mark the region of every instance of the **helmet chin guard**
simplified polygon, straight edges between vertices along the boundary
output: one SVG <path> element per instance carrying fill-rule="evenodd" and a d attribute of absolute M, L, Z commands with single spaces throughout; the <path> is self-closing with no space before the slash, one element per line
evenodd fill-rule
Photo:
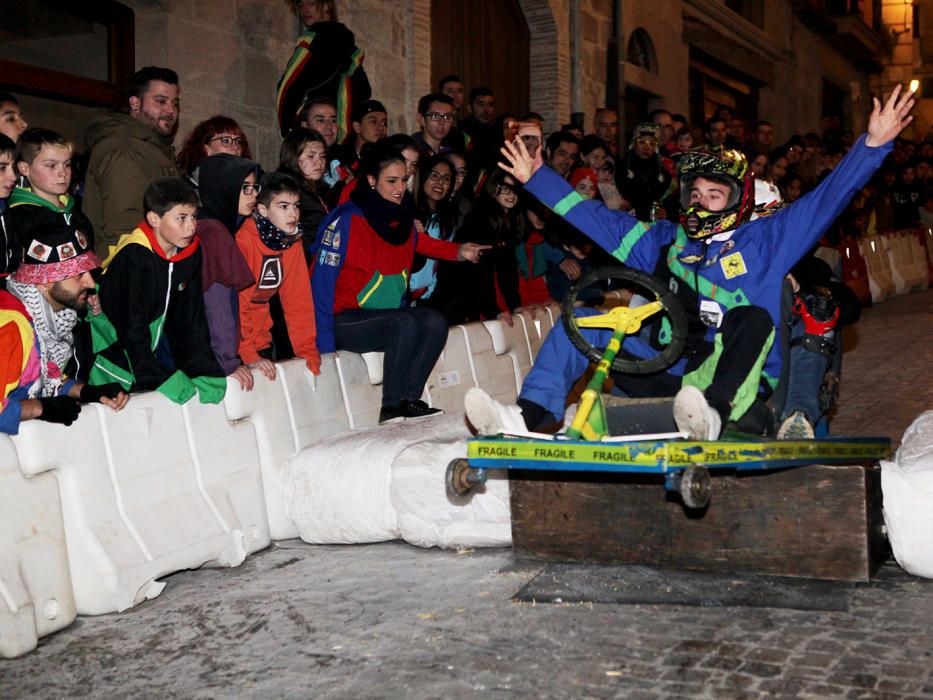
<path fill-rule="evenodd" d="M 689 237 L 700 239 L 731 230 L 748 221 L 754 211 L 754 181 L 744 154 L 736 150 L 726 150 L 719 153 L 698 150 L 686 153 L 681 157 L 678 168 L 681 186 L 681 223 Z M 726 205 L 723 209 L 713 212 L 689 200 L 693 182 L 699 178 L 728 185 L 731 192 Z"/>

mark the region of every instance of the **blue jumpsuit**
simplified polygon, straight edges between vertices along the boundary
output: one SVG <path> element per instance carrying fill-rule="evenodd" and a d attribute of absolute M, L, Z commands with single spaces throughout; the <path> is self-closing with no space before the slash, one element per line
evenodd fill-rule
<path fill-rule="evenodd" d="M 761 307 L 770 317 L 772 326 L 779 324 L 782 281 L 796 262 L 813 246 L 880 165 L 892 147 L 890 143 L 879 147 L 867 147 L 864 134 L 831 174 L 817 188 L 787 208 L 733 230 L 704 239 L 690 239 L 681 225 L 665 220 L 652 223 L 640 222 L 626 213 L 610 210 L 598 201 L 583 199 L 567 182 L 547 167 L 541 167 L 525 185 L 527 190 L 627 266 L 662 277 L 684 302 L 692 329 L 698 328 L 701 307 L 711 322 L 690 336 L 715 345 L 722 323 L 730 311 L 749 306 Z M 563 414 L 565 399 L 573 383 L 585 370 L 589 361 L 571 345 L 562 326 L 556 326 L 549 335 L 523 385 L 519 399 L 536 403 L 557 417 Z M 759 371 L 772 384 L 781 373 L 781 348 L 769 341 L 763 345 Z M 753 402 L 759 381 L 757 376 L 743 384 L 746 394 L 734 397 L 733 420 L 742 415 Z M 638 337 L 628 337 L 622 347 L 629 353 L 643 358 L 657 353 Z M 584 336 L 597 347 L 605 347 L 611 332 L 583 330 Z M 683 358 L 666 372 L 680 377 L 694 369 Z M 663 328 L 658 339 L 663 344 L 668 341 Z"/>

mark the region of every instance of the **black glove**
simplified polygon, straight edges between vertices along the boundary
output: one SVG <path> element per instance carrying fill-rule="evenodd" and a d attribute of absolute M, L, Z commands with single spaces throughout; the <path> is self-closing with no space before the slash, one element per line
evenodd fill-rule
<path fill-rule="evenodd" d="M 81 403 L 99 403 L 101 398 L 104 397 L 111 399 L 115 399 L 120 392 L 124 391 L 121 385 L 115 382 L 106 384 L 94 386 L 86 384 L 82 387 L 79 394 Z"/>
<path fill-rule="evenodd" d="M 58 423 L 70 426 L 77 418 L 81 410 L 81 405 L 77 400 L 68 396 L 57 396 L 53 397 L 41 398 L 39 400 L 42 406 L 42 414 L 37 419 L 53 423 Z"/>

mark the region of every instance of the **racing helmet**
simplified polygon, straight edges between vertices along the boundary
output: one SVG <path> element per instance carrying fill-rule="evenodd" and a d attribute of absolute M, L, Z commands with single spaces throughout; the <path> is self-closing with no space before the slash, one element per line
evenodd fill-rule
<path fill-rule="evenodd" d="M 681 193 L 681 222 L 689 237 L 700 239 L 731 230 L 748 221 L 754 209 L 754 189 L 753 178 L 744 154 L 737 150 L 727 149 L 714 153 L 701 149 L 685 153 L 680 157 L 678 165 Z M 728 186 L 729 190 L 726 206 L 718 211 L 711 211 L 690 200 L 694 181 L 699 177 Z"/>
<path fill-rule="evenodd" d="M 768 180 L 758 178 L 754 179 L 755 197 L 754 210 L 749 220 L 753 220 L 771 215 L 784 206 L 783 198 L 777 186 Z"/>

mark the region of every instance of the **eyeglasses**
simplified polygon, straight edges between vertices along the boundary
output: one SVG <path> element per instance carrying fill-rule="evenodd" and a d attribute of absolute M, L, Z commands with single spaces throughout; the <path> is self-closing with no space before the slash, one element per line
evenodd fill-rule
<path fill-rule="evenodd" d="M 450 175 L 445 174 L 435 171 L 431 171 L 428 176 L 430 181 L 435 182 L 439 182 L 447 184 L 451 183 L 452 179 Z"/>
<path fill-rule="evenodd" d="M 513 194 L 515 191 L 511 186 L 507 185 L 498 185 L 496 188 L 496 196 Z"/>
<path fill-rule="evenodd" d="M 207 144 L 214 141 L 220 141 L 221 145 L 225 147 L 229 147 L 232 145 L 243 146 L 245 142 L 245 139 L 240 137 L 222 136 L 217 136 L 208 140 Z"/>
<path fill-rule="evenodd" d="M 658 140 L 652 137 L 640 137 L 635 139 L 635 145 L 645 145 L 658 146 Z"/>
<path fill-rule="evenodd" d="M 261 186 L 258 184 L 254 184 L 246 183 L 241 186 L 241 193 L 248 195 L 259 194 L 261 190 Z"/>
<path fill-rule="evenodd" d="M 443 113 L 434 111 L 426 114 L 425 113 L 425 117 L 432 121 L 452 122 L 454 119 L 453 113 Z"/>

